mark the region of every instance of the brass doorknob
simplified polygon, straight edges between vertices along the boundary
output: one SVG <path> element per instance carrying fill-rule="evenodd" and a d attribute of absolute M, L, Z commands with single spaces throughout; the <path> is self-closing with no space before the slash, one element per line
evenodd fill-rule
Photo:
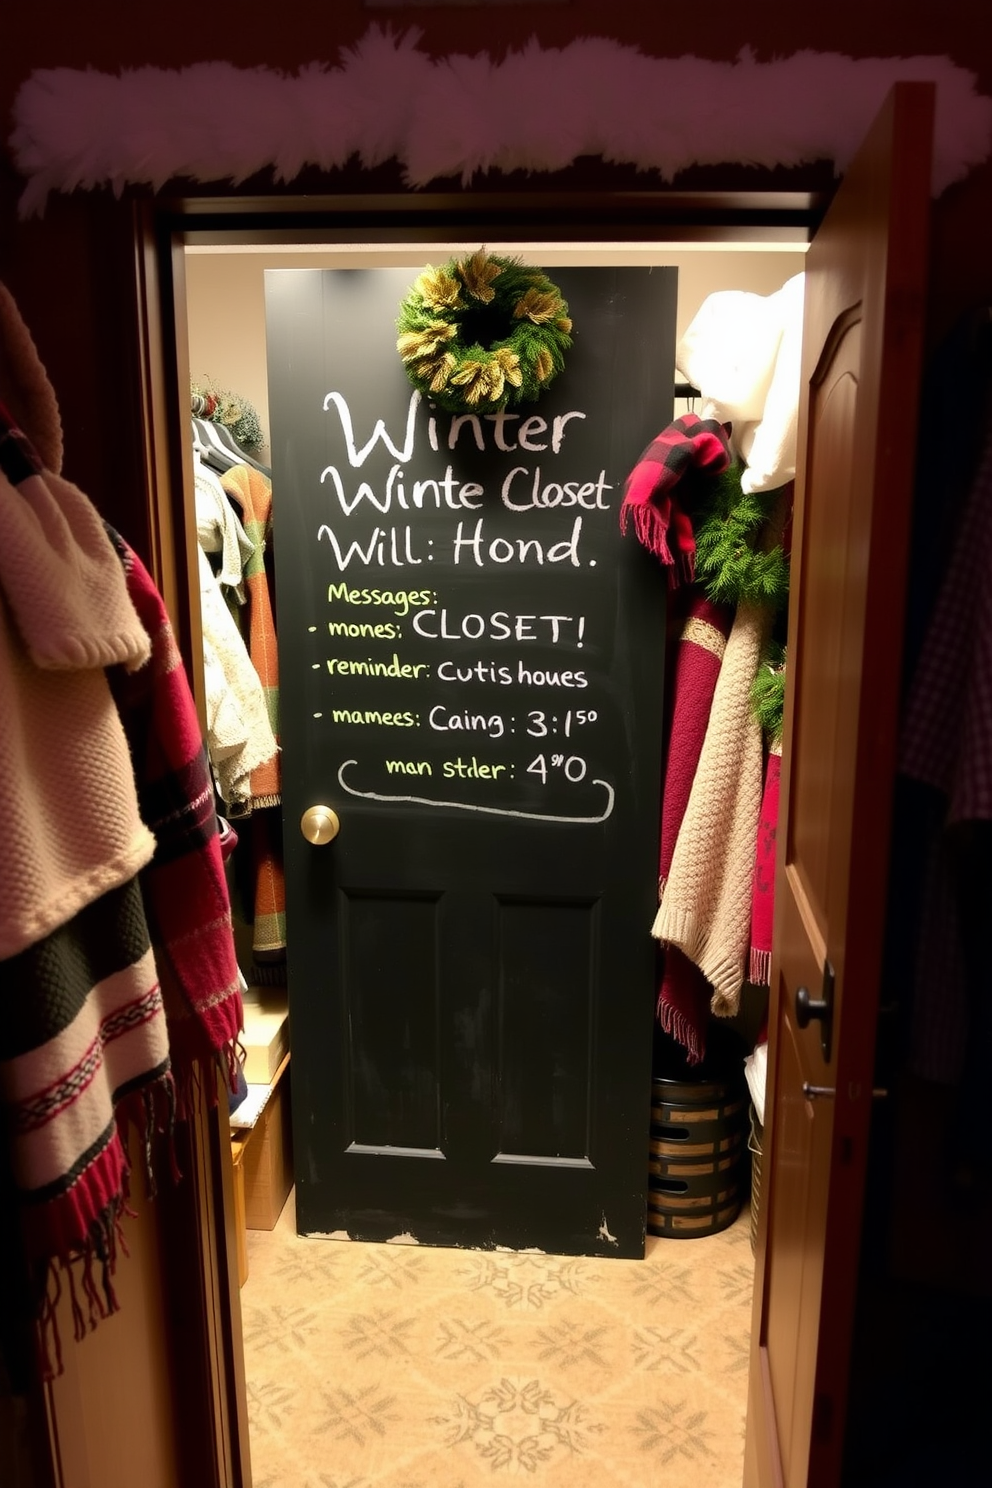
<path fill-rule="evenodd" d="M 301 817 L 301 830 L 304 837 L 313 845 L 325 845 L 336 837 L 340 829 L 340 823 L 337 813 L 330 807 L 323 805 L 314 805 L 307 809 Z"/>

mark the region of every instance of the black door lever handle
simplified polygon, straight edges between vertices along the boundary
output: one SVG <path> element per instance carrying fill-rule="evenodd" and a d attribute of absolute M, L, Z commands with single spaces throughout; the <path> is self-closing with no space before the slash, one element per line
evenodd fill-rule
<path fill-rule="evenodd" d="M 814 1020 L 821 1020 L 829 1018 L 831 1014 L 831 1005 L 826 999 L 812 999 L 806 986 L 801 986 L 796 990 L 795 1001 L 796 1020 L 799 1027 L 805 1029 Z"/>
<path fill-rule="evenodd" d="M 812 998 L 806 986 L 797 987 L 795 995 L 795 1016 L 798 1027 L 805 1030 L 813 1020 L 820 1023 L 820 1039 L 824 1060 L 829 1062 L 831 1053 L 834 980 L 834 971 L 828 960 L 824 964 L 822 996 L 818 999 Z"/>

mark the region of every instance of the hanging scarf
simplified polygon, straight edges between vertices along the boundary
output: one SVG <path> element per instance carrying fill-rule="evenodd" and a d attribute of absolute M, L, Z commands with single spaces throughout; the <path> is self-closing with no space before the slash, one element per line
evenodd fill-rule
<path fill-rule="evenodd" d="M 53 1318 L 62 1275 L 68 1279 L 76 1338 L 117 1306 L 113 1285 L 120 1217 L 126 1205 L 129 1175 L 124 1128 L 134 1119 L 142 1137 L 150 1187 L 152 1134 L 171 1125 L 173 1088 L 162 999 L 136 875 L 152 856 L 155 840 L 140 818 L 128 746 L 103 668 L 112 664 L 133 670 L 148 657 L 149 643 L 98 515 L 84 494 L 43 466 L 28 438 L 4 414 L 0 427 L 0 495 L 6 536 L 0 548 L 0 806 L 5 838 L 0 864 L 0 1097 L 35 1304 L 43 1322 L 46 1375 L 61 1367 Z"/>
<path fill-rule="evenodd" d="M 670 716 L 663 778 L 659 871 L 659 899 L 664 891 L 703 745 L 715 689 L 733 616 L 727 607 L 714 604 L 697 588 L 686 592 L 685 617 L 677 631 L 677 639 L 669 659 Z M 659 989 L 657 1011 L 662 1028 L 681 1043 L 693 1064 L 704 1058 L 710 997 L 710 985 L 676 946 L 665 948 L 662 983 Z"/>
<path fill-rule="evenodd" d="M 769 985 L 770 979 L 775 893 L 776 843 L 779 808 L 781 763 L 781 742 L 769 749 L 759 819 L 752 886 L 751 933 L 748 980 L 755 985 Z"/>
<path fill-rule="evenodd" d="M 130 1189 L 126 1128 L 133 1123 L 141 1137 L 147 1190 L 154 1194 L 153 1136 L 171 1132 L 175 1098 L 163 1005 L 138 882 L 133 879 L 96 900 L 38 942 L 0 964 L 4 1014 L 0 1022 L 0 1086 L 35 1308 L 41 1320 L 42 1370 L 46 1377 L 61 1371 L 61 1354 L 55 1312 L 64 1276 L 70 1291 L 75 1339 L 118 1308 L 113 1283 L 122 1218 Z"/>
<path fill-rule="evenodd" d="M 632 520 L 637 538 L 668 570 L 670 588 L 693 580 L 695 547 L 690 508 L 689 480 L 682 489 L 689 500 L 676 501 L 675 488 L 692 472 L 707 476 L 718 474 L 730 464 L 731 457 L 726 428 L 715 420 L 702 420 L 690 412 L 674 421 L 646 447 L 626 481 L 620 513 L 620 529 L 625 534 Z"/>
<path fill-rule="evenodd" d="M 131 748 L 142 814 L 155 833 L 158 848 L 139 879 L 163 988 L 173 1064 L 179 1087 L 181 1112 L 187 1109 L 196 1072 L 205 1073 L 208 1098 L 216 1099 L 215 1062 L 233 1088 L 236 1072 L 235 1042 L 243 1023 L 240 985 L 213 787 L 195 705 L 162 598 L 141 560 L 116 533 L 112 536 L 126 574 L 128 593 L 153 643 L 151 663 L 136 674 L 114 668 L 110 680 Z"/>
<path fill-rule="evenodd" d="M 679 946 L 713 986 L 712 1012 L 729 1017 L 736 1011 L 745 974 L 750 932 L 751 893 L 757 827 L 762 795 L 762 733 L 748 699 L 771 621 L 769 610 L 745 603 L 738 607 L 716 684 L 703 746 L 653 929 L 656 938 Z"/>

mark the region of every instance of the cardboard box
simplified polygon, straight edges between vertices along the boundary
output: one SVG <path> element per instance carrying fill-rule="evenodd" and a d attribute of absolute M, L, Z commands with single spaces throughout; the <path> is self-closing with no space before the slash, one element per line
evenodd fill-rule
<path fill-rule="evenodd" d="M 242 1147 L 240 1163 L 244 1181 L 245 1223 L 248 1229 L 270 1230 L 274 1228 L 293 1184 L 292 1133 L 291 1128 L 289 1055 L 287 1055 L 277 1071 L 270 1094 L 253 1127 L 238 1134 L 234 1142 Z"/>
<path fill-rule="evenodd" d="M 267 1084 L 273 1080 L 289 1049 L 289 1025 L 288 998 L 285 989 L 265 989 L 252 1000 L 246 999 L 244 1005 L 244 1030 L 242 1041 L 246 1054 L 244 1069 L 245 1079 L 250 1084 Z"/>

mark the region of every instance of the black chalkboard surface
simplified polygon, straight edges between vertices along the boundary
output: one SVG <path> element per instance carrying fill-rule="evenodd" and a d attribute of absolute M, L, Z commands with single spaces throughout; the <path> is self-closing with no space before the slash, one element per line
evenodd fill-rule
<path fill-rule="evenodd" d="M 648 1111 L 661 714 L 664 598 L 662 570 L 617 527 L 622 481 L 646 443 L 671 417 L 676 276 L 673 269 L 550 270 L 570 306 L 576 337 L 564 370 L 538 403 L 490 416 L 442 414 L 412 389 L 395 349 L 395 314 L 416 270 L 279 270 L 266 272 L 298 1190 L 300 1229 L 387 1237 L 398 1229 L 447 1243 L 503 1243 L 638 1254 L 643 1241 L 644 1123 Z M 342 833 L 330 848 L 313 848 L 296 831 L 301 811 L 320 800 L 339 811 Z"/>

